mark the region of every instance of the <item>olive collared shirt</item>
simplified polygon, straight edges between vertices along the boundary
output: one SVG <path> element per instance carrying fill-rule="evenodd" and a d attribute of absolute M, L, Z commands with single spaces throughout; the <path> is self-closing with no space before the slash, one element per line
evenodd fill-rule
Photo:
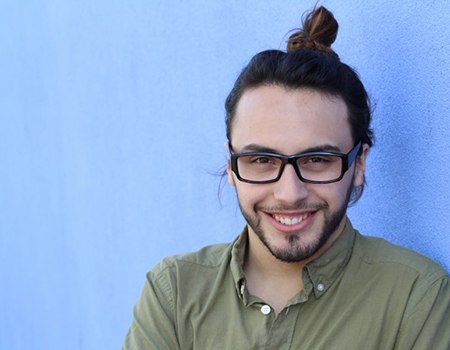
<path fill-rule="evenodd" d="M 376 350 L 396 349 L 450 350 L 450 287 L 448 274 L 434 262 L 414 252 L 391 244 L 379 238 L 363 236 L 347 221 L 345 230 L 329 249 L 317 259 L 307 264 L 302 275 L 304 289 L 295 296 L 277 316 L 263 300 L 249 294 L 246 288 L 243 264 L 248 235 L 246 229 L 233 243 L 206 247 L 198 252 L 167 258 L 149 272 L 142 294 L 134 310 L 134 317 L 123 346 L 123 350 L 228 349 L 235 350 L 258 349 L 282 350 L 287 349 L 336 349 L 349 350 L 353 349 Z"/>

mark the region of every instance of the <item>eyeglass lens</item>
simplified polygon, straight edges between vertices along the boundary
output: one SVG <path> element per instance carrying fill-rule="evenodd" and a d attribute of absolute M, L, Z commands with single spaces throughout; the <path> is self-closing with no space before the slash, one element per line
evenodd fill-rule
<path fill-rule="evenodd" d="M 340 178 L 342 171 L 342 158 L 338 156 L 328 155 L 310 155 L 301 157 L 296 160 L 296 164 L 303 178 L 310 181 L 330 181 Z M 279 175 L 282 167 L 282 160 L 274 156 L 261 154 L 259 155 L 251 155 L 239 156 L 237 160 L 238 169 L 240 176 L 244 179 L 252 181 L 268 181 L 276 179 Z"/>

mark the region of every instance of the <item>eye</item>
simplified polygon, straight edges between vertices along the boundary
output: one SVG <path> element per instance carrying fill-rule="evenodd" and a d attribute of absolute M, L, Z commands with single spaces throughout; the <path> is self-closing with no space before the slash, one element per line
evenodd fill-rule
<path fill-rule="evenodd" d="M 339 158 L 333 156 L 319 155 L 313 155 L 305 157 L 304 157 L 300 159 L 298 165 L 303 168 L 308 169 L 315 170 L 319 170 L 326 169 L 335 165 L 335 164 L 339 164 L 338 162 Z"/>
<path fill-rule="evenodd" d="M 329 159 L 325 157 L 314 156 L 309 158 L 306 161 L 310 163 L 325 163 L 330 162 L 330 159 Z"/>
<path fill-rule="evenodd" d="M 252 163 L 261 164 L 272 164 L 274 163 L 274 159 L 270 157 L 265 156 L 262 156 L 258 157 L 254 157 L 251 161 Z"/>
<path fill-rule="evenodd" d="M 243 156 L 239 157 L 239 162 L 243 165 L 251 166 L 256 167 L 265 168 L 270 167 L 277 166 L 280 164 L 280 160 L 275 157 L 271 157 L 270 155 L 260 154 L 254 154 L 256 155 Z"/>

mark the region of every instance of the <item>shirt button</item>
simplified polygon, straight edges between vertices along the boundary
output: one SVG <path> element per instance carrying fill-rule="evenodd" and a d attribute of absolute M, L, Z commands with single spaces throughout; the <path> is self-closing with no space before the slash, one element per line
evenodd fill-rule
<path fill-rule="evenodd" d="M 324 284 L 320 283 L 317 285 L 317 290 L 320 292 L 324 291 L 325 287 Z"/>
<path fill-rule="evenodd" d="M 266 305 L 264 305 L 261 307 L 261 311 L 264 315 L 268 315 L 271 311 L 271 310 L 270 306 Z"/>

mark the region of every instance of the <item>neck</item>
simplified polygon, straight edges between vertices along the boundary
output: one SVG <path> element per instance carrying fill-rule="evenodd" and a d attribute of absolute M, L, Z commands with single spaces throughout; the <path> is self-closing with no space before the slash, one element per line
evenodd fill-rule
<path fill-rule="evenodd" d="M 282 261 L 274 257 L 267 247 L 264 245 L 252 230 L 248 227 L 249 235 L 248 249 L 245 260 L 244 270 L 248 267 L 255 271 L 258 271 L 259 274 L 267 278 L 284 278 L 282 277 L 288 278 L 293 275 L 298 276 L 301 271 L 307 262 L 305 261 L 295 262 L 291 263 Z"/>
<path fill-rule="evenodd" d="M 259 238 L 249 226 L 248 231 L 249 242 L 245 260 L 245 266 L 250 265 L 268 277 L 271 275 L 282 275 L 289 276 L 293 274 L 298 274 L 306 264 L 320 257 L 337 239 L 342 233 L 344 229 L 346 220 L 344 218 L 335 231 L 329 238 L 322 247 L 309 258 L 296 262 L 285 262 L 274 257 L 267 247 L 263 244 Z"/>
<path fill-rule="evenodd" d="M 249 235 L 248 248 L 244 264 L 244 271 L 246 278 L 246 283 L 249 293 L 261 299 L 272 307 L 275 313 L 279 314 L 292 298 L 301 291 L 303 287 L 301 273 L 305 264 L 303 262 L 293 263 L 287 263 L 276 259 L 253 232 L 249 229 Z"/>
<path fill-rule="evenodd" d="M 297 294 L 303 289 L 302 276 L 302 271 L 305 265 L 311 261 L 316 259 L 326 251 L 341 234 L 345 226 L 345 218 L 326 243 L 312 256 L 307 259 L 297 262 L 292 263 L 284 262 L 274 257 L 267 247 L 261 241 L 251 228 L 248 226 L 249 238 L 247 251 L 244 263 L 244 272 L 246 277 L 248 290 L 252 294 L 262 299 L 273 307 L 277 314 L 284 308 L 291 298 Z"/>

